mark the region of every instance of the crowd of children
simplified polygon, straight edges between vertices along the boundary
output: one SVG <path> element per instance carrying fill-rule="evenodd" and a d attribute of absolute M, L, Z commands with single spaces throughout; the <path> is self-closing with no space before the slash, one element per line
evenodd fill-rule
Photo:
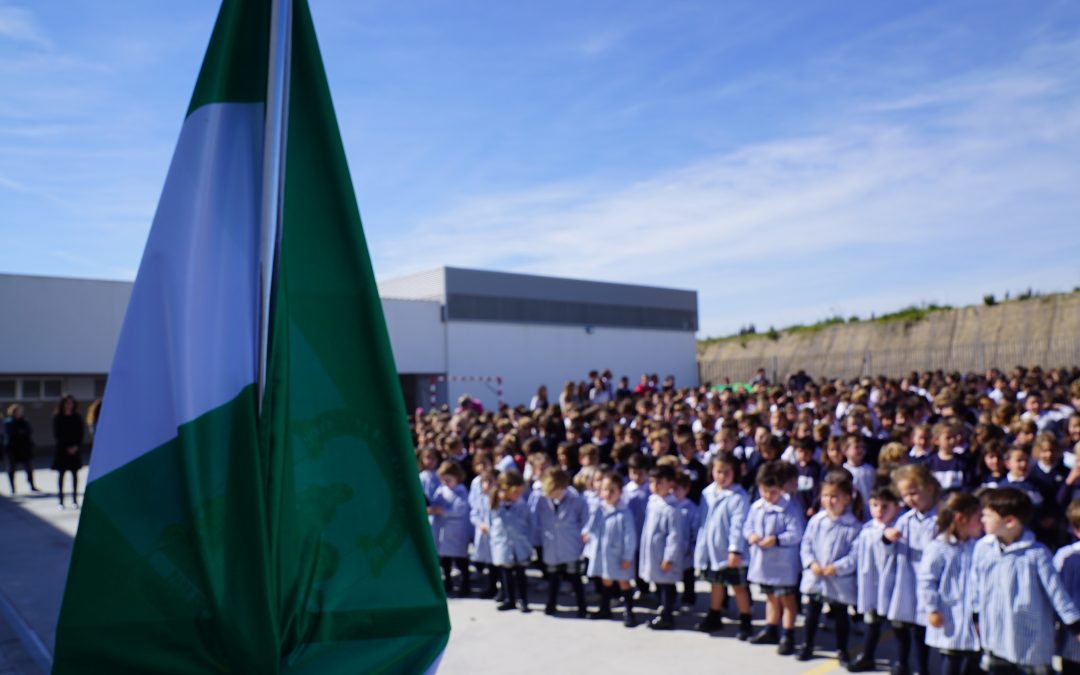
<path fill-rule="evenodd" d="M 635 604 L 648 595 L 658 600 L 649 628 L 671 630 L 677 609 L 696 606 L 695 580 L 709 582 L 708 610 L 695 627 L 714 634 L 725 630 L 728 591 L 735 595 L 735 637 L 806 661 L 814 656 L 816 634 L 827 606 L 839 659 L 852 672 L 874 670 L 881 632 L 888 626 L 895 636 L 892 672 L 930 674 L 931 650 L 939 652 L 943 674 L 1047 672 L 1056 653 L 1066 673 L 1080 673 L 1080 544 L 1072 543 L 1080 534 L 1080 369 L 1017 369 L 1007 374 L 914 373 L 908 377 L 816 382 L 801 373 L 774 387 L 761 375 L 752 387 L 709 386 L 678 390 L 673 380 L 644 376 L 636 387 L 594 371 L 586 384 L 568 383 L 555 403 L 542 387 L 529 405 L 487 411 L 466 396 L 451 410 L 418 411 L 412 420 L 421 480 L 448 594 L 470 595 L 472 566 L 485 580 L 479 595 L 496 598 L 500 610 L 530 611 L 525 568 L 539 566 L 546 584 L 545 613 L 556 613 L 560 585 L 568 582 L 580 617 L 611 618 L 613 602 L 621 602 L 624 625 L 636 626 Z M 852 613 L 865 625 L 861 654 L 848 657 Z M 753 628 L 751 584 L 764 596 L 764 625 Z M 588 614 L 586 580 L 600 600 Z M 796 615 L 804 614 L 802 645 L 796 646 Z"/>

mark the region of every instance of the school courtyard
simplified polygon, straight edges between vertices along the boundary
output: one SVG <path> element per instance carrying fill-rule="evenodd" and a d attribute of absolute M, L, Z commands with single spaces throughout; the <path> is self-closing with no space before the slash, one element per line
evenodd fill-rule
<path fill-rule="evenodd" d="M 452 637 L 438 672 L 446 674 L 477 675 L 515 673 L 569 673 L 606 672 L 654 674 L 660 672 L 719 672 L 737 666 L 740 671 L 760 675 L 822 675 L 843 670 L 822 652 L 817 659 L 804 663 L 776 655 L 773 647 L 747 645 L 729 636 L 711 636 L 691 630 L 697 615 L 677 616 L 677 630 L 666 632 L 652 631 L 642 623 L 633 629 L 624 628 L 620 622 L 576 619 L 568 594 L 560 599 L 560 614 L 552 618 L 542 613 L 542 583 L 534 577 L 531 584 L 532 613 L 498 612 L 490 599 L 451 599 Z M 22 473 L 16 477 L 20 494 L 13 498 L 5 476 L 0 482 L 0 527 L 6 544 L 0 559 L 0 675 L 37 675 L 47 672 L 73 538 L 78 525 L 78 510 L 59 510 L 55 494 L 55 472 L 38 468 L 34 480 L 45 492 L 30 494 Z M 825 632 L 818 641 L 828 646 L 832 633 Z M 638 610 L 642 620 L 651 609 L 648 604 Z M 703 610 L 706 596 L 699 592 L 698 609 Z M 861 635 L 854 634 L 853 645 L 861 643 Z M 79 482 L 85 484 L 85 467 Z M 892 648 L 886 643 L 879 654 Z"/>

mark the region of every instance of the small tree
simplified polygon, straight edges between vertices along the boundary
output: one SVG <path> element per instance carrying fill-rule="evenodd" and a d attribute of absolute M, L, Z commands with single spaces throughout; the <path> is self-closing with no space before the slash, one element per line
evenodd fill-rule
<path fill-rule="evenodd" d="M 995 306 L 997 303 L 997 301 L 994 294 L 985 294 L 983 298 L 984 305 L 989 306 Z"/>

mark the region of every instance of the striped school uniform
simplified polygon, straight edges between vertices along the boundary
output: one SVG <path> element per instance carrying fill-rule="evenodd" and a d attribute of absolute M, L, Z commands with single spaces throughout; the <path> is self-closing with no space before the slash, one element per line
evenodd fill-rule
<path fill-rule="evenodd" d="M 1005 547 L 992 537 L 985 537 L 977 544 L 973 568 L 973 607 L 979 618 L 979 629 L 982 643 L 991 656 L 1021 666 L 1049 666 L 1054 652 L 1055 633 L 1053 629 L 1055 612 L 1064 624 L 1073 628 L 1080 624 L 1080 611 L 1069 596 L 1055 568 L 1048 548 L 1037 541 L 1031 530 L 1025 530 L 1018 540 Z"/>

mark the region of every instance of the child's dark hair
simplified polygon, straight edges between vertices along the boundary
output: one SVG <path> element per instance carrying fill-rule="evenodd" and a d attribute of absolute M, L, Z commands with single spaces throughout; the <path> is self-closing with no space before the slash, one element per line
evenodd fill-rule
<path fill-rule="evenodd" d="M 648 457 L 639 452 L 634 452 L 627 460 L 627 465 L 629 468 L 647 470 L 650 468 L 650 463 Z"/>
<path fill-rule="evenodd" d="M 868 499 L 899 504 L 899 500 L 896 494 L 893 490 L 890 484 L 879 484 L 871 492 Z"/>
<path fill-rule="evenodd" d="M 683 471 L 676 471 L 675 478 L 674 478 L 676 486 L 682 489 L 689 491 L 692 489 L 693 482 L 689 474 Z"/>
<path fill-rule="evenodd" d="M 960 540 L 960 529 L 963 524 L 963 520 L 979 512 L 981 507 L 980 500 L 969 493 L 957 491 L 951 491 L 938 503 L 937 520 L 937 533 L 946 534 Z"/>
<path fill-rule="evenodd" d="M 1006 487 L 988 490 L 982 493 L 980 500 L 982 508 L 992 511 L 1003 518 L 1015 517 L 1025 526 L 1034 514 L 1034 507 L 1030 498 L 1022 491 L 1015 488 Z"/>
<path fill-rule="evenodd" d="M 851 500 L 851 511 L 857 518 L 861 520 L 865 511 L 862 495 L 855 489 L 852 475 L 848 470 L 841 468 L 837 468 L 828 471 L 822 480 L 821 485 L 822 490 L 827 487 L 831 487 L 836 489 L 847 495 Z"/>
<path fill-rule="evenodd" d="M 651 479 L 655 481 L 665 481 L 674 482 L 676 477 L 674 468 L 668 465 L 657 465 L 652 468 L 649 473 Z"/>
<path fill-rule="evenodd" d="M 758 470 L 756 477 L 756 484 L 761 487 L 778 488 L 782 488 L 786 480 L 786 473 L 781 465 L 783 461 L 782 459 L 762 464 Z"/>

